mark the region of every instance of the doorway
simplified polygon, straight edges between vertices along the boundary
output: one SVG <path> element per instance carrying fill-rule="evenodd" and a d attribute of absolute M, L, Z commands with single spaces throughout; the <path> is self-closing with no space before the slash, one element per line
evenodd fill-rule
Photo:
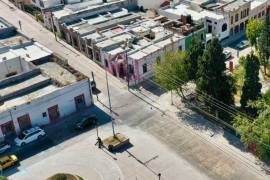
<path fill-rule="evenodd" d="M 31 128 L 31 122 L 29 114 L 25 114 L 25 115 L 18 117 L 18 121 L 19 125 L 21 131 L 23 131 L 27 129 Z"/>
<path fill-rule="evenodd" d="M 48 112 L 51 123 L 55 123 L 59 121 L 60 119 L 60 113 L 58 107 L 58 105 L 54 105 L 56 106 L 53 106 L 49 108 L 48 107 Z"/>
<path fill-rule="evenodd" d="M 119 73 L 119 77 L 122 78 L 124 77 L 124 67 L 123 63 L 120 64 Z"/>
<path fill-rule="evenodd" d="M 81 110 L 85 109 L 86 106 L 84 94 L 82 94 L 74 98 L 77 111 L 81 111 Z"/>
<path fill-rule="evenodd" d="M 12 120 L 10 121 L 9 121 L 1 125 L 1 129 L 3 134 L 5 138 L 9 138 L 15 136 L 16 134 L 15 128 Z"/>

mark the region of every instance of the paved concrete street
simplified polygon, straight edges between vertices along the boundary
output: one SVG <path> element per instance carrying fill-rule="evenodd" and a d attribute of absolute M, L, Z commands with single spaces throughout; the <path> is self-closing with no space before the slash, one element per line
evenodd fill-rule
<path fill-rule="evenodd" d="M 59 172 L 66 172 L 80 175 L 87 180 L 93 179 L 96 180 L 115 180 L 122 179 L 153 180 L 157 179 L 157 174 L 162 173 L 162 179 L 179 179 L 179 177 L 186 179 L 195 179 L 206 180 L 211 179 L 193 167 L 184 159 L 178 156 L 173 152 L 150 135 L 140 130 L 119 125 L 118 130 L 131 138 L 132 146 L 120 153 L 111 154 L 105 150 L 100 150 L 93 144 L 96 140 L 96 134 L 95 130 L 84 133 L 71 139 L 42 152 L 32 157 L 32 158 L 36 158 L 37 163 L 30 165 L 31 160 L 27 159 L 21 163 L 21 167 L 18 167 L 19 172 L 10 176 L 11 180 L 17 180 L 18 179 L 27 180 L 35 178 L 35 180 L 44 180 L 49 176 Z M 101 135 L 105 137 L 111 135 L 111 128 L 109 123 L 100 129 Z"/>
<path fill-rule="evenodd" d="M 57 137 L 52 137 L 46 142 L 51 144 L 46 148 L 42 149 L 38 146 L 33 147 L 34 154 L 22 154 L 20 166 L 15 169 L 11 169 L 6 173 L 13 179 L 31 179 L 35 176 L 43 178 L 61 170 L 68 171 L 84 176 L 88 179 L 95 178 L 115 180 L 122 179 L 156 179 L 156 173 L 160 173 L 164 174 L 164 179 L 174 180 L 183 179 L 241 179 L 246 180 L 265 179 L 269 178 L 259 165 L 256 165 L 254 157 L 233 145 L 239 143 L 238 139 L 228 133 L 224 133 L 214 138 L 208 134 L 210 129 L 204 129 L 200 127 L 194 128 L 188 123 L 190 119 L 198 121 L 207 126 L 207 121 L 194 113 L 190 112 L 189 117 L 183 115 L 187 112 L 187 108 L 181 106 L 180 112 L 183 116 L 179 116 L 179 110 L 174 108 L 166 103 L 170 101 L 167 95 L 163 95 L 158 92 L 153 94 L 153 90 L 145 91 L 144 88 L 140 91 L 134 90 L 128 91 L 126 86 L 109 74 L 109 79 L 112 98 L 112 104 L 117 126 L 116 127 L 117 131 L 127 134 L 130 138 L 133 146 L 123 153 L 111 154 L 98 150 L 93 145 L 95 141 L 95 130 L 76 136 L 64 139 L 56 143 Z M 56 42 L 53 35 L 28 15 L 15 8 L 11 9 L 5 4 L 0 1 L 0 16 L 6 19 L 17 27 L 19 19 L 22 23 L 22 33 L 40 42 L 68 60 L 69 64 L 91 78 L 91 71 L 95 72 L 98 89 L 102 92 L 99 95 L 99 101 L 96 100 L 96 105 L 106 112 L 107 101 L 105 77 L 104 71 L 97 65 L 62 41 Z M 107 133 L 111 133 L 110 124 L 105 124 L 100 131 L 102 137 L 106 137 Z M 149 166 L 145 166 L 143 162 L 147 162 L 152 158 L 155 160 L 149 162 Z M 57 134 L 65 135 L 62 129 Z M 227 140 L 221 140 L 221 137 Z M 2 0 L 8 3 L 7 0 Z"/>

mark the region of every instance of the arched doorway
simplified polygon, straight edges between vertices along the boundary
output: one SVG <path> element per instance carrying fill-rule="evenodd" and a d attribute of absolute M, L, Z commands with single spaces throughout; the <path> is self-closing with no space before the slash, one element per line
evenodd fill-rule
<path fill-rule="evenodd" d="M 119 70 L 119 77 L 122 78 L 124 77 L 124 67 L 123 63 L 120 63 Z"/>

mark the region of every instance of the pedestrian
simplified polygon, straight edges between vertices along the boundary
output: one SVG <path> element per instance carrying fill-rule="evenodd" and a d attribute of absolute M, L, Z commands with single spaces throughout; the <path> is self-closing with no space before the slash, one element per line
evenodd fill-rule
<path fill-rule="evenodd" d="M 20 29 L 21 31 L 22 29 L 22 25 L 20 19 L 18 22 Z"/>
<path fill-rule="evenodd" d="M 98 146 L 100 149 L 101 149 L 103 145 L 102 141 L 100 137 L 99 136 L 97 140 Z"/>

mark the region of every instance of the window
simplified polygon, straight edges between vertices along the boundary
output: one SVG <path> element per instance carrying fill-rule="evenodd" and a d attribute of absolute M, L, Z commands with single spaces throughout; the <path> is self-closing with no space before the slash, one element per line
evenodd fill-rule
<path fill-rule="evenodd" d="M 43 112 L 42 115 L 42 117 L 47 117 L 47 113 L 45 112 Z"/>
<path fill-rule="evenodd" d="M 147 71 L 147 64 L 145 64 L 147 63 L 143 64 L 143 73 L 146 73 Z"/>
<path fill-rule="evenodd" d="M 222 32 L 225 32 L 227 29 L 227 24 L 226 23 L 222 25 Z"/>
<path fill-rule="evenodd" d="M 108 67 L 108 61 L 109 60 L 105 59 L 105 66 Z"/>
<path fill-rule="evenodd" d="M 249 8 L 247 8 L 247 16 L 249 16 Z"/>
<path fill-rule="evenodd" d="M 133 75 L 134 73 L 134 69 L 133 65 L 129 64 L 128 66 L 129 74 Z"/>
<path fill-rule="evenodd" d="M 40 2 L 40 6 L 44 8 L 44 4 L 43 1 L 38 1 Z"/>
<path fill-rule="evenodd" d="M 262 16 L 264 16 L 265 15 L 265 11 L 262 11 Z"/>
<path fill-rule="evenodd" d="M 238 20 L 238 12 L 235 16 L 235 22 L 239 21 Z"/>
<path fill-rule="evenodd" d="M 259 13 L 258 16 L 258 18 L 261 18 L 261 13 Z"/>
<path fill-rule="evenodd" d="M 233 16 L 231 16 L 231 24 L 233 24 Z"/>
<path fill-rule="evenodd" d="M 205 20 L 209 23 L 212 23 L 212 21 L 210 20 Z"/>
<path fill-rule="evenodd" d="M 243 21 L 240 25 L 240 31 L 243 31 L 244 29 L 244 23 Z"/>

